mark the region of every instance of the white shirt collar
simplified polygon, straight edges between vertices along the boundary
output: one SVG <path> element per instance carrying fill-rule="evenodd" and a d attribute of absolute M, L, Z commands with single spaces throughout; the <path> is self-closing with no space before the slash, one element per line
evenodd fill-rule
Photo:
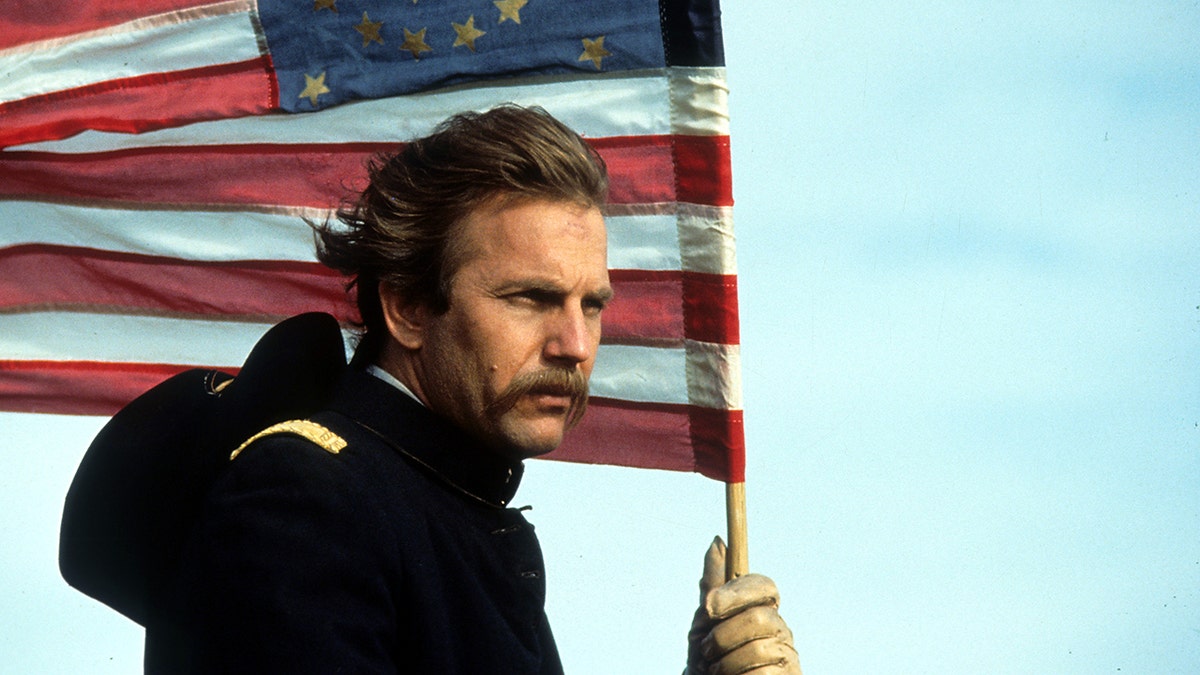
<path fill-rule="evenodd" d="M 390 373 L 377 365 L 373 364 L 367 367 L 367 371 L 376 377 L 393 386 L 411 398 L 419 403 L 424 404 L 404 383 Z"/>

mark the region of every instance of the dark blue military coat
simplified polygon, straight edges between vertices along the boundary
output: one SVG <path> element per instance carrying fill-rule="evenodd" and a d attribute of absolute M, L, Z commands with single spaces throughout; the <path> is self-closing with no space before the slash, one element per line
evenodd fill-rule
<path fill-rule="evenodd" d="M 511 503 L 523 468 L 492 453 L 390 385 L 360 370 L 348 369 L 328 410 L 310 417 L 348 441 L 337 455 L 295 435 L 271 435 L 250 445 L 227 468 L 208 497 L 202 515 L 184 550 L 184 563 L 164 602 L 147 623 L 146 672 L 365 673 L 562 673 L 560 662 L 544 610 L 545 586 L 543 559 L 532 527 Z"/>

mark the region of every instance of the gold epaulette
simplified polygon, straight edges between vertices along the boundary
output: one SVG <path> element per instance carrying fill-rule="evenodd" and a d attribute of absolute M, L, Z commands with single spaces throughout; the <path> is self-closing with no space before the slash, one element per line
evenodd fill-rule
<path fill-rule="evenodd" d="M 315 422 L 302 419 L 284 421 L 271 426 L 257 433 L 248 439 L 230 454 L 230 461 L 234 460 L 244 449 L 254 442 L 266 436 L 283 433 L 297 435 L 317 445 L 331 454 L 337 454 L 346 447 L 347 443 L 343 438 L 327 428 Z"/>

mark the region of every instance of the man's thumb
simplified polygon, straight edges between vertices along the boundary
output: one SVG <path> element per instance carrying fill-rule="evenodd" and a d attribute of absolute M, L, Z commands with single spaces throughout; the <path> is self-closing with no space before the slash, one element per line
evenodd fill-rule
<path fill-rule="evenodd" d="M 700 584 L 700 602 L 703 607 L 709 592 L 725 583 L 725 567 L 726 545 L 718 535 L 713 541 L 705 555 L 703 572 Z"/>

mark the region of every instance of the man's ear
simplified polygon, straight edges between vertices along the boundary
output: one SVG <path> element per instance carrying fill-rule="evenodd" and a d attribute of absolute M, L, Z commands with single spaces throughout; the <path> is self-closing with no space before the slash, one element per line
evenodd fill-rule
<path fill-rule="evenodd" d="M 383 316 L 388 330 L 393 339 L 406 349 L 415 350 L 420 348 L 423 343 L 430 313 L 425 303 L 411 301 L 404 297 L 389 284 L 381 282 L 378 290 Z"/>

